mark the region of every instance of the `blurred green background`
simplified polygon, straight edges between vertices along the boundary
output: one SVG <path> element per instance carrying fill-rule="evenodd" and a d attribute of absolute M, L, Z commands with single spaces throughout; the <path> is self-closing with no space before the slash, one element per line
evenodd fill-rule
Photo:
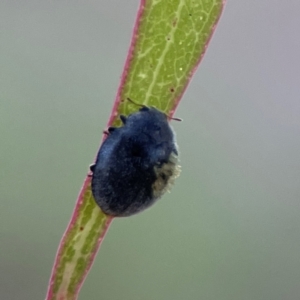
<path fill-rule="evenodd" d="M 79 299 L 92 300 L 192 300 L 196 299 L 211 300 L 291 300 L 300 298 L 300 100 L 300 70 L 299 1 L 263 0 L 259 1 L 229 0 L 207 52 L 176 113 L 184 122 L 173 122 L 181 152 L 182 174 L 171 191 L 151 209 L 136 216 L 114 221 L 104 241 L 94 265 L 82 289 Z M 113 104 L 127 52 L 139 0 L 82 1 L 0 0 L 0 7 L 0 296 L 0 300 L 37 300 L 44 299 L 57 246 L 70 218 L 81 184 L 96 153 Z"/>

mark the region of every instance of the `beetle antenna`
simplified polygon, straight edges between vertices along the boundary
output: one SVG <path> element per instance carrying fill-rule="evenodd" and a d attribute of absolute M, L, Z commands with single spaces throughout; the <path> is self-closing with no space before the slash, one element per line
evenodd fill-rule
<path fill-rule="evenodd" d="M 167 118 L 168 118 L 172 120 L 178 121 L 182 121 L 182 119 L 181 118 L 173 117 L 172 117 L 167 114 L 166 113 Z"/>
<path fill-rule="evenodd" d="M 127 100 L 132 103 L 138 106 L 143 107 L 148 107 L 142 104 L 140 104 L 132 100 L 131 98 L 127 97 Z"/>

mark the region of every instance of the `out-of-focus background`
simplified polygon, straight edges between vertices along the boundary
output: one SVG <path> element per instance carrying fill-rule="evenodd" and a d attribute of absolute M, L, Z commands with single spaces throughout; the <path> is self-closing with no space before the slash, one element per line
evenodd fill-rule
<path fill-rule="evenodd" d="M 171 192 L 151 209 L 136 216 L 114 221 L 103 243 L 95 263 L 82 289 L 79 299 L 94 300 L 196 300 L 294 300 L 300 298 L 300 83 L 300 34 L 300 1 L 262 0 L 258 1 L 229 0 L 205 56 L 176 113 L 184 122 L 172 124 L 176 129 L 181 152 L 182 173 Z M 44 298 L 57 246 L 71 215 L 75 201 L 88 168 L 96 153 L 113 104 L 127 52 L 139 0 L 18 1 L 14 0 L 0 0 L 0 272 L 0 300 L 39 300 Z"/>

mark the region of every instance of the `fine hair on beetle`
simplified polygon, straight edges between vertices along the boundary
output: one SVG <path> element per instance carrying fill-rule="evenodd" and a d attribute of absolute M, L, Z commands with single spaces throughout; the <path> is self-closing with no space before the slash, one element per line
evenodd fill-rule
<path fill-rule="evenodd" d="M 96 162 L 89 167 L 92 173 L 92 192 L 96 202 L 102 211 L 108 215 L 118 217 L 129 216 L 142 211 L 154 204 L 166 191 L 169 191 L 176 178 L 180 173 L 180 169 L 178 155 L 178 147 L 176 143 L 175 133 L 169 124 L 168 119 L 181 121 L 181 119 L 171 117 L 154 107 L 149 107 L 135 102 L 128 97 L 127 100 L 141 108 L 137 111 L 127 116 L 119 115 L 122 122 L 122 127 L 109 127 L 106 133 L 107 137 L 100 148 L 96 158 Z"/>

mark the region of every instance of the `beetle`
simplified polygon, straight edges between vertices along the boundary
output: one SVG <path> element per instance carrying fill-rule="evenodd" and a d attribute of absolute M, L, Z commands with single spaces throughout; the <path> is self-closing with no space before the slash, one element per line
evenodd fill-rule
<path fill-rule="evenodd" d="M 142 107 L 137 111 L 131 114 L 127 117 L 120 115 L 123 126 L 119 127 L 109 127 L 106 133 L 107 137 L 101 146 L 97 155 L 95 163 L 90 166 L 92 174 L 91 186 L 93 195 L 97 204 L 105 214 L 116 217 L 123 217 L 132 215 L 142 211 L 149 207 L 159 199 L 165 192 L 169 190 L 175 179 L 179 176 L 180 170 L 178 155 L 178 147 L 176 143 L 175 133 L 168 122 L 169 116 L 155 108 L 137 104 Z M 129 97 L 128 100 L 136 104 Z M 180 120 L 176 118 L 171 119 Z"/>

